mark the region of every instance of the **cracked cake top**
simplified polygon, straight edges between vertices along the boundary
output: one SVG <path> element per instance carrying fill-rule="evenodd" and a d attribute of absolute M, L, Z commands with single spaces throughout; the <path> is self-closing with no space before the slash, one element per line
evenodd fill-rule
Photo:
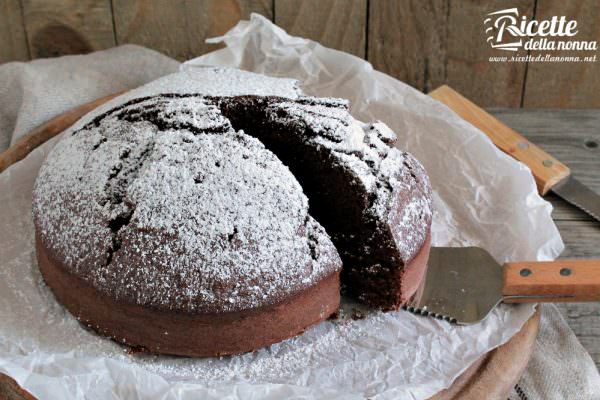
<path fill-rule="evenodd" d="M 178 98 L 161 97 L 152 99 L 160 105 L 160 115 L 136 104 L 120 106 L 65 136 L 55 147 L 42 167 L 34 189 L 33 211 L 39 236 L 52 257 L 63 261 L 64 266 L 84 279 L 98 290 L 117 299 L 161 309 L 206 312 L 238 311 L 278 302 L 340 269 L 341 263 L 336 251 L 322 227 L 308 215 L 308 202 L 297 181 L 287 168 L 257 140 L 241 132 L 235 132 L 214 106 L 206 103 L 200 98 Z"/>

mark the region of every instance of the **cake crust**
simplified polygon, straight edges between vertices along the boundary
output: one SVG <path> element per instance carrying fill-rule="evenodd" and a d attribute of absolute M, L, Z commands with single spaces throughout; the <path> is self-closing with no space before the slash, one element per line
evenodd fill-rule
<path fill-rule="evenodd" d="M 61 304 L 82 323 L 100 334 L 123 344 L 135 347 L 148 352 L 197 357 L 231 355 L 255 350 L 300 334 L 310 327 L 338 311 L 340 299 L 339 272 L 335 271 L 305 290 L 278 303 L 249 310 L 224 313 L 189 313 L 160 310 L 116 300 L 99 292 L 80 277 L 68 271 L 62 263 L 52 258 L 36 234 L 36 249 L 39 268 L 45 281 Z"/>

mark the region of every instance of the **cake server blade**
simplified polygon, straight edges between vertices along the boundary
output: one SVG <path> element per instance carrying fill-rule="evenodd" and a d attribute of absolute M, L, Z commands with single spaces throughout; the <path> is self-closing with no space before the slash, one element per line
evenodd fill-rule
<path fill-rule="evenodd" d="M 459 324 L 471 324 L 481 321 L 501 302 L 521 303 L 527 302 L 588 301 L 600 301 L 600 260 L 564 260 L 549 262 L 517 262 L 500 265 L 486 250 L 476 247 L 432 247 L 430 254 L 424 286 L 416 295 L 405 304 L 404 308 L 414 313 L 433 317 Z"/>

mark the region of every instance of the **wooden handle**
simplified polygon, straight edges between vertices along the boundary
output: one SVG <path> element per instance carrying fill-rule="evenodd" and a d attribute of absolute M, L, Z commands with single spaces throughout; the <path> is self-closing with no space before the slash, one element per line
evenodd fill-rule
<path fill-rule="evenodd" d="M 589 301 L 600 301 L 600 259 L 598 260 L 561 260 L 550 262 L 518 262 L 505 264 L 503 294 L 505 302 L 566 302 Z"/>
<path fill-rule="evenodd" d="M 84 115 L 101 105 L 124 92 L 118 92 L 84 104 L 58 116 L 45 123 L 19 139 L 8 149 L 0 154 L 0 173 L 14 163 L 24 158 L 34 149 L 71 126 Z"/>
<path fill-rule="evenodd" d="M 0 373 L 0 399 L 11 400 L 38 400 L 28 392 L 19 386 L 17 382 L 13 379 L 7 375 Z"/>
<path fill-rule="evenodd" d="M 430 96 L 445 104 L 465 120 L 484 132 L 498 148 L 525 164 L 530 168 L 534 177 L 540 194 L 544 195 L 556 184 L 569 176 L 570 172 L 569 168 L 515 131 L 449 87 L 444 85 L 429 93 Z"/>

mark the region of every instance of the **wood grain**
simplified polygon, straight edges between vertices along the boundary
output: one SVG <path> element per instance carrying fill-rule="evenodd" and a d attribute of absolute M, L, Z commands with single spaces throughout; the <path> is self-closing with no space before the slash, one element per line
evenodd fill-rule
<path fill-rule="evenodd" d="M 275 0 L 274 5 L 275 9 L 274 14 L 275 23 L 287 31 L 290 35 L 300 36 L 320 42 L 324 46 L 330 47 L 350 53 L 362 58 L 366 57 L 365 52 L 367 17 L 367 0 L 305 0 L 300 2 L 296 0 Z"/>
<path fill-rule="evenodd" d="M 489 57 L 495 55 L 505 55 L 502 51 L 491 48 L 485 38 L 483 24 L 486 14 L 507 8 L 506 0 L 471 0 L 467 1 L 451 1 L 449 5 L 448 20 L 446 83 L 480 106 L 485 107 L 493 105 L 499 107 L 520 107 L 522 91 L 525 77 L 526 63 L 490 62 Z M 516 7 L 521 15 L 533 16 L 534 0 L 519 0 L 510 2 L 510 8 Z M 515 53 L 521 55 L 526 55 L 525 51 Z"/>
<path fill-rule="evenodd" d="M 570 166 L 573 174 L 587 186 L 600 193 L 600 146 L 596 145 L 600 142 L 600 112 L 596 110 L 540 110 L 490 109 L 491 113 Z M 560 258 L 584 257 L 589 258 L 600 258 L 600 224 L 586 214 L 557 197 L 551 195 L 549 199 L 554 206 L 553 217 L 566 246 Z M 582 344 L 591 355 L 596 364 L 600 369 L 600 302 L 592 303 L 561 303 L 558 307 Z"/>
<path fill-rule="evenodd" d="M 221 46 L 205 44 L 205 39 L 211 37 L 222 35 L 240 20 L 249 18 L 251 12 L 255 12 L 261 14 L 267 18 L 272 20 L 272 2 L 268 0 L 206 0 L 202 1 L 188 0 L 175 0 L 171 1 L 157 0 L 113 0 L 113 4 L 116 38 L 118 44 L 131 43 L 149 47 L 181 61 L 195 57 L 216 49 Z"/>
<path fill-rule="evenodd" d="M 600 110 L 527 110 L 527 112 L 519 112 L 519 110 L 495 110 L 490 111 L 501 120 L 517 130 L 533 142 L 539 145 L 546 151 L 569 166 L 576 178 L 593 189 L 600 192 L 600 145 Z"/>
<path fill-rule="evenodd" d="M 431 0 L 427 1 L 415 0 L 394 1 L 390 0 L 371 0 L 369 6 L 368 39 L 368 51 L 367 58 L 375 68 L 395 77 L 422 91 L 426 92 L 446 82 L 447 35 L 448 25 L 447 17 L 449 6 L 447 1 Z"/>
<path fill-rule="evenodd" d="M 561 259 L 561 260 L 541 262 L 512 262 L 504 265 L 504 278 L 503 295 L 511 298 L 503 300 L 507 302 L 514 302 L 518 303 L 527 302 L 571 302 L 600 301 L 600 259 Z M 529 275 L 522 275 L 522 271 L 529 271 Z"/>
<path fill-rule="evenodd" d="M 487 110 L 504 123 L 513 127 L 518 127 L 519 132 L 570 167 L 573 174 L 587 186 L 600 193 L 600 163 L 600 112 L 596 110 L 528 110 L 524 113 L 514 109 L 500 109 L 495 108 Z M 553 217 L 558 220 L 574 220 L 591 221 L 592 217 L 577 208 L 570 205 L 555 195 L 551 194 L 545 197 L 554 206 Z"/>
<path fill-rule="evenodd" d="M 529 62 L 526 86 L 524 93 L 524 107 L 585 108 L 600 107 L 600 81 L 598 77 L 600 73 L 600 59 L 595 62 Z M 578 33 L 572 40 L 600 41 L 600 9 L 596 0 L 561 1 L 556 0 L 537 0 L 536 20 L 550 19 L 554 16 L 566 16 L 568 20 L 575 19 L 578 23 L 577 27 Z M 551 53 L 557 56 L 593 56 L 599 52 L 595 51 L 547 51 L 535 52 L 531 51 L 532 55 Z"/>
<path fill-rule="evenodd" d="M 372 0 L 370 4 L 369 22 L 368 59 L 374 67 L 426 92 L 444 83 L 448 84 L 481 106 L 520 107 L 526 68 L 526 63 L 497 63 L 488 61 L 491 55 L 498 55 L 499 51 L 491 48 L 485 39 L 483 23 L 486 14 L 506 7 L 506 3 L 500 0 L 470 1 L 426 1 L 408 0 L 404 1 Z M 535 0 L 519 0 L 511 3 L 511 7 L 517 7 L 521 13 L 532 15 Z"/>
<path fill-rule="evenodd" d="M 0 64 L 5 62 L 14 61 L 24 61 L 30 59 L 20 4 L 19 0 L 2 0 L 0 3 Z"/>
<path fill-rule="evenodd" d="M 24 22 L 32 58 L 49 57 L 72 54 L 80 54 L 111 47 L 115 45 L 113 29 L 111 5 L 110 0 L 22 0 Z"/>
<path fill-rule="evenodd" d="M 17 382 L 6 374 L 0 373 L 0 399 L 5 400 L 37 400 L 31 394 L 19 386 Z"/>
<path fill-rule="evenodd" d="M 560 232 L 565 245 L 565 249 L 561 255 L 561 258 L 571 258 L 578 257 L 595 258 L 600 257 L 600 224 L 596 221 L 579 221 L 555 220 L 557 226 Z"/>
<path fill-rule="evenodd" d="M 518 133 L 449 87 L 444 85 L 431 92 L 430 96 L 445 104 L 465 120 L 478 128 L 490 138 L 498 148 L 525 164 L 530 168 L 537 184 L 539 193 L 544 195 L 555 185 L 570 175 L 569 168 Z"/>
<path fill-rule="evenodd" d="M 484 38 L 483 21 L 486 14 L 506 7 L 505 0 L 304 0 L 75 0 L 1 0 L 0 5 L 0 63 L 15 60 L 84 53 L 125 43 L 135 43 L 151 48 L 180 60 L 186 60 L 221 47 L 204 43 L 206 38 L 223 34 L 241 19 L 248 18 L 251 12 L 257 12 L 274 21 L 292 34 L 307 37 L 328 46 L 368 59 L 375 67 L 425 92 L 445 83 L 453 87 L 481 106 L 510 107 L 600 107 L 600 62 L 489 62 L 490 56 L 504 56 L 507 52 L 492 49 Z M 518 8 L 520 14 L 540 20 L 563 15 L 579 22 L 577 40 L 598 40 L 600 36 L 600 10 L 595 0 L 562 1 L 558 0 L 514 0 L 509 6 Z M 552 55 L 588 56 L 597 53 L 588 51 L 564 52 L 554 51 Z M 515 55 L 527 55 L 528 51 L 522 50 Z M 533 57 L 541 52 L 531 51 Z"/>

